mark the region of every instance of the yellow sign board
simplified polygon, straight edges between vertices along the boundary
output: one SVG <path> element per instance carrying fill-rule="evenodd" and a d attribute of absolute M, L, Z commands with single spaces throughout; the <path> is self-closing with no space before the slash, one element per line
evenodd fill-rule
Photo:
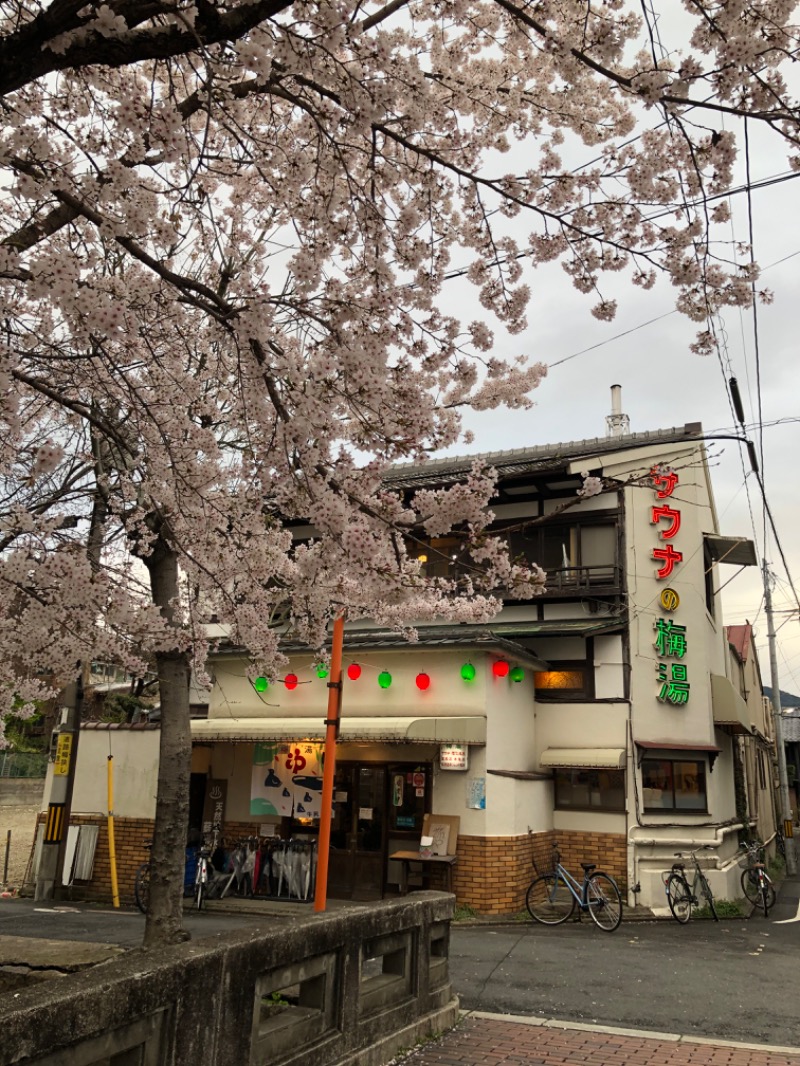
<path fill-rule="evenodd" d="M 60 733 L 58 737 L 54 766 L 54 775 L 60 776 L 64 776 L 68 775 L 69 771 L 72 748 L 73 737 L 72 733 Z"/>
<path fill-rule="evenodd" d="M 786 819 L 784 822 L 784 838 L 793 838 L 793 823 L 792 819 Z"/>

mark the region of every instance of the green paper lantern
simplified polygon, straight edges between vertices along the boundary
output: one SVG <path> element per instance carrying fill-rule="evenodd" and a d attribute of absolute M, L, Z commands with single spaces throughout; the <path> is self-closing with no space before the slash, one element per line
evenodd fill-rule
<path fill-rule="evenodd" d="M 462 678 L 466 681 L 473 681 L 476 675 L 476 670 L 473 664 L 469 663 L 462 665 L 460 672 Z"/>
<path fill-rule="evenodd" d="M 516 666 L 510 670 L 510 679 L 514 682 L 520 683 L 524 678 L 524 669 L 518 666 Z"/>
<path fill-rule="evenodd" d="M 387 671 L 382 671 L 378 677 L 378 682 L 379 686 L 383 689 L 389 688 L 392 682 L 392 678 L 391 674 Z"/>
<path fill-rule="evenodd" d="M 262 676 L 255 679 L 253 686 L 256 691 L 260 693 L 264 692 L 268 689 L 269 683 L 267 678 Z"/>
<path fill-rule="evenodd" d="M 316 668 L 316 673 L 318 678 L 323 679 L 329 675 L 329 671 L 327 667 L 323 664 L 319 664 Z"/>

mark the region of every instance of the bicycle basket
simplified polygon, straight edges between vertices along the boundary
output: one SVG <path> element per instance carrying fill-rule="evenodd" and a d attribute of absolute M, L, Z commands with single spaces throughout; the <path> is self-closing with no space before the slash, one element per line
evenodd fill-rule
<path fill-rule="evenodd" d="M 760 847 L 758 848 L 750 849 L 743 851 L 738 863 L 738 866 L 742 869 L 747 869 L 751 867 L 756 863 L 765 863 L 765 858 L 764 849 Z"/>
<path fill-rule="evenodd" d="M 549 843 L 537 845 L 532 850 L 532 861 L 535 871 L 539 876 L 554 873 L 557 864 L 560 862 L 560 855 L 556 845 Z"/>

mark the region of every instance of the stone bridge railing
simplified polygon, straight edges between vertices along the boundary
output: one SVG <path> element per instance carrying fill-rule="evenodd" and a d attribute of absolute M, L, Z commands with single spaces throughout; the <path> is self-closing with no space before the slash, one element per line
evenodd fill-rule
<path fill-rule="evenodd" d="M 267 918 L 251 931 L 238 931 L 153 952 L 137 949 L 90 970 L 3 997 L 0 1007 L 0 1066 L 209 1066 L 380 1066 L 400 1049 L 454 1025 L 459 1007 L 450 986 L 448 959 L 453 896 L 425 891 L 405 898 L 295 919 Z"/>

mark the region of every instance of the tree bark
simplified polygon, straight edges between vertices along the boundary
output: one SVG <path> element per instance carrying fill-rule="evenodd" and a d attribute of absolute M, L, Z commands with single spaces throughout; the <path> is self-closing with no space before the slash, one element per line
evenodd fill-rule
<path fill-rule="evenodd" d="M 160 690 L 161 718 L 158 781 L 155 826 L 151 854 L 150 896 L 143 944 L 147 948 L 189 939 L 182 926 L 182 908 L 191 759 L 189 695 L 190 666 L 188 653 L 181 650 L 177 638 L 180 627 L 178 612 L 179 580 L 178 557 L 162 534 L 158 538 L 150 555 L 143 560 L 149 571 L 153 601 L 176 631 L 175 647 L 157 654 L 157 670 Z"/>

